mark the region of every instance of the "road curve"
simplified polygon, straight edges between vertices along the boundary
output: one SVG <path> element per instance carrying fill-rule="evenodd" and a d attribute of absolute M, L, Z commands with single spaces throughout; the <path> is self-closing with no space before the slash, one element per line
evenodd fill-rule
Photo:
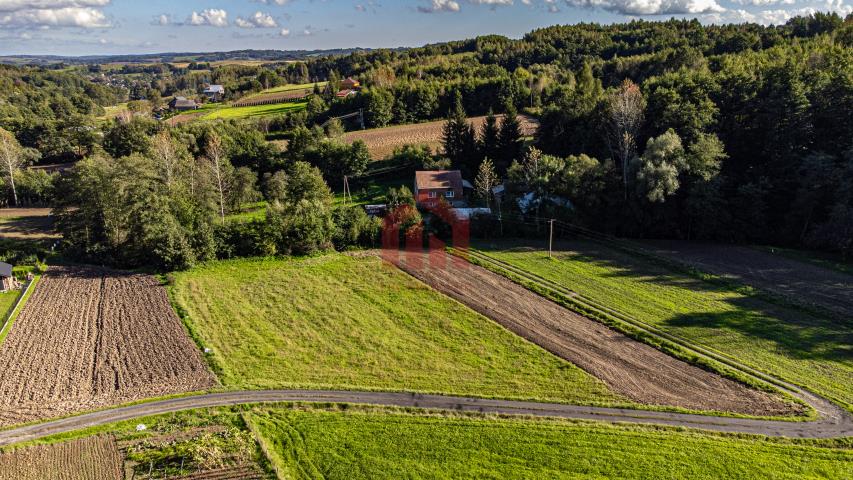
<path fill-rule="evenodd" d="M 853 422 L 849 416 L 821 415 L 820 420 L 807 422 L 792 422 L 709 416 L 692 414 L 519 401 L 394 392 L 325 391 L 312 390 L 269 390 L 265 391 L 242 391 L 215 393 L 162 400 L 111 409 L 0 431 L 0 446 L 39 439 L 52 435 L 148 416 L 192 409 L 247 404 L 278 402 L 341 403 L 437 409 L 465 412 L 485 413 L 651 424 L 693 428 L 720 432 L 741 433 L 802 438 L 829 438 L 853 436 Z"/>

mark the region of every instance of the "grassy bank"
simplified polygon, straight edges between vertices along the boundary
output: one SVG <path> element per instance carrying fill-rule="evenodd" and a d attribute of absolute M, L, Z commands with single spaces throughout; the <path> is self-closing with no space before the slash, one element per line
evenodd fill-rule
<path fill-rule="evenodd" d="M 172 295 L 190 329 L 202 345 L 213 349 L 210 358 L 225 387 L 257 389 L 292 387 L 379 389 L 429 392 L 490 397 L 521 398 L 575 403 L 626 404 L 602 383 L 571 364 L 514 335 L 462 305 L 438 293 L 377 258 L 332 254 L 313 258 L 278 260 L 245 260 L 222 262 L 175 275 Z"/>
<path fill-rule="evenodd" d="M 507 242 L 489 245 L 485 252 L 496 258 L 563 285 L 589 298 L 697 344 L 705 346 L 735 358 L 753 367 L 805 386 L 846 404 L 849 409 L 853 402 L 853 356 L 849 347 L 853 342 L 853 329 L 848 325 L 769 303 L 666 268 L 595 243 L 578 241 L 558 244 L 553 260 L 536 243 L 535 248 L 523 247 L 521 243 Z"/>
<path fill-rule="evenodd" d="M 400 412 L 381 412 L 356 409 L 349 411 L 307 411 L 259 408 L 247 416 L 281 478 L 309 479 L 484 478 L 519 479 L 546 478 L 610 478 L 633 479 L 688 478 L 699 479 L 740 478 L 849 478 L 853 473 L 853 451 L 792 444 L 756 438 L 745 438 L 648 427 L 635 427 L 553 421 L 531 421 L 413 415 Z"/>

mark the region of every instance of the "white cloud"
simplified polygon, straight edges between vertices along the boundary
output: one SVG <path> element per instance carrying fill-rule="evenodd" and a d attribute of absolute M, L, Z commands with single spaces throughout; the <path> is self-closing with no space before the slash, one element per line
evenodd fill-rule
<path fill-rule="evenodd" d="M 170 15 L 166 14 L 161 14 L 154 17 L 152 21 L 152 25 L 167 26 L 172 24 L 172 19 Z"/>
<path fill-rule="evenodd" d="M 284 37 L 289 37 L 291 33 L 289 29 L 285 28 L 284 28 L 280 30 L 279 35 L 279 36 Z"/>
<path fill-rule="evenodd" d="M 205 9 L 200 13 L 193 11 L 187 20 L 187 24 L 195 26 L 204 26 L 206 25 L 216 27 L 224 27 L 228 26 L 227 11 L 220 9 Z"/>
<path fill-rule="evenodd" d="M 254 0 L 258 3 L 267 4 L 273 4 L 281 6 L 286 5 L 292 1 L 293 0 Z"/>
<path fill-rule="evenodd" d="M 108 6 L 112 0 L 0 0 L 0 12 L 18 11 L 22 10 L 43 9 L 53 10 L 62 8 L 101 7 Z"/>
<path fill-rule="evenodd" d="M 100 9 L 85 7 L 65 7 L 56 9 L 25 9 L 0 13 L 0 26 L 10 26 L 30 28 L 69 27 L 94 28 L 106 28 L 112 26 L 105 15 Z"/>
<path fill-rule="evenodd" d="M 238 27 L 245 28 L 276 28 L 278 25 L 275 19 L 269 14 L 258 11 L 251 16 L 245 19 L 239 16 L 235 21 L 235 23 Z"/>
<path fill-rule="evenodd" d="M 111 26 L 110 22 L 101 9 L 110 4 L 112 0 L 0 0 L 0 26 L 27 28 L 73 27 L 90 28 L 106 28 Z"/>
<path fill-rule="evenodd" d="M 460 6 L 456 1 L 452 0 L 432 0 L 430 6 L 418 6 L 417 10 L 422 13 L 451 12 L 456 12 L 460 11 Z"/>
<path fill-rule="evenodd" d="M 726 10 L 714 0 L 564 0 L 569 5 L 577 7 L 599 8 L 611 12 L 627 15 L 654 15 L 718 13 Z"/>
<path fill-rule="evenodd" d="M 796 3 L 796 0 L 732 0 L 733 2 L 741 5 L 764 6 L 768 6 L 780 4 L 785 5 L 792 5 Z"/>

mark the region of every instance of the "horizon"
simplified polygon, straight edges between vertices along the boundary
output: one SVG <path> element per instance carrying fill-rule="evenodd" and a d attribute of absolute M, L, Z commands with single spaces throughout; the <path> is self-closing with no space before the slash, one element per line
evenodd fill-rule
<path fill-rule="evenodd" d="M 142 4 L 125 0 L 0 0 L 0 56 L 54 56 L 71 57 L 228 52 L 240 50 L 276 50 L 283 51 L 357 49 L 410 48 L 491 34 L 520 39 L 527 32 L 548 26 L 584 23 L 614 24 L 636 20 L 696 19 L 705 24 L 783 24 L 792 17 L 820 12 L 834 12 L 843 17 L 853 12 L 850 0 L 448 0 L 410 0 L 387 3 L 371 0 L 238 0 L 191 0 L 180 2 L 153 0 Z"/>

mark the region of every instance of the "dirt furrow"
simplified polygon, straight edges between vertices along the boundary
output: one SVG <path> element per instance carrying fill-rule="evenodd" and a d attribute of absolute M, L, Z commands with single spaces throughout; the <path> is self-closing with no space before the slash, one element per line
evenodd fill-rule
<path fill-rule="evenodd" d="M 407 252 L 404 256 L 385 255 L 401 268 L 437 290 L 450 296 L 532 342 L 573 363 L 605 382 L 615 391 L 644 404 L 681 407 L 696 410 L 712 410 L 757 415 L 787 415 L 795 412 L 800 408 L 778 396 L 756 390 L 671 357 L 648 345 L 638 342 L 599 323 L 576 314 L 492 272 L 465 262 L 459 262 L 441 252 L 430 252 L 431 259 L 418 253 Z"/>

